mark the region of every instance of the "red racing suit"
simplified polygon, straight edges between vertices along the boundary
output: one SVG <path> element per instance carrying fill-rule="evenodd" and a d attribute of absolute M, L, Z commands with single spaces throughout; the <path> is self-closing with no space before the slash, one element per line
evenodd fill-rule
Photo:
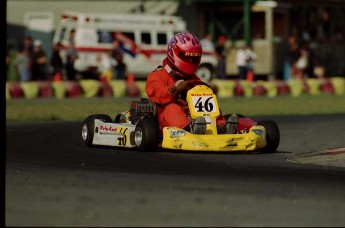
<path fill-rule="evenodd" d="M 184 109 L 186 108 L 186 102 L 181 101 L 178 96 L 178 94 L 173 94 L 171 91 L 177 81 L 182 79 L 186 81 L 194 80 L 202 81 L 195 75 L 175 76 L 171 69 L 167 63 L 167 58 L 163 62 L 163 66 L 159 67 L 148 75 L 146 83 L 146 92 L 149 99 L 156 103 L 157 108 L 157 112 L 160 129 L 162 129 L 167 126 L 172 126 L 184 129 L 184 128 L 190 124 L 190 122 Z M 225 120 L 223 116 L 219 116 L 217 120 L 217 125 L 221 124 L 225 124 Z"/>

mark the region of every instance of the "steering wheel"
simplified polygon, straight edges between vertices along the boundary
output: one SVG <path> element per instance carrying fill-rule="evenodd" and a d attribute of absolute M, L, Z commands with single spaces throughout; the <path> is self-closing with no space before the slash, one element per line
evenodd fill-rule
<path fill-rule="evenodd" d="M 198 85 L 204 85 L 208 87 L 210 87 L 208 84 L 200 80 L 191 80 L 187 81 L 188 85 L 186 91 L 186 92 L 192 88 Z"/>

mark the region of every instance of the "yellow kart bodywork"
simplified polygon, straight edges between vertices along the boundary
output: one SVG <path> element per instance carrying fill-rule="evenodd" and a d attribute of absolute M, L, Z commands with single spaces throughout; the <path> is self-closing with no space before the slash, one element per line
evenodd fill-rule
<path fill-rule="evenodd" d="M 204 85 L 198 85 L 188 91 L 187 96 L 187 101 L 191 117 L 194 119 L 199 116 L 203 116 L 207 122 L 205 134 L 193 134 L 182 129 L 174 127 L 163 127 L 163 136 L 162 147 L 167 149 L 197 151 L 253 151 L 265 147 L 267 143 L 266 136 L 266 132 L 264 127 L 259 125 L 255 125 L 250 128 L 249 131 L 238 134 L 218 134 L 217 131 L 216 119 L 220 114 L 219 107 L 216 96 L 210 88 Z"/>
<path fill-rule="evenodd" d="M 177 150 L 200 151 L 208 151 L 227 152 L 250 151 L 255 151 L 265 147 L 267 143 L 266 139 L 266 135 L 265 128 L 259 125 L 256 125 L 251 127 L 248 133 L 236 134 L 206 134 L 202 135 L 194 134 L 188 132 L 182 129 L 174 127 L 167 127 L 163 128 L 163 136 L 162 147 L 168 149 Z"/>

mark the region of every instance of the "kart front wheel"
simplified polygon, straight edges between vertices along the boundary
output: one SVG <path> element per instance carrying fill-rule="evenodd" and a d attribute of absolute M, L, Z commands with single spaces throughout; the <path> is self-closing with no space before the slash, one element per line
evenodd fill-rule
<path fill-rule="evenodd" d="M 147 117 L 144 117 L 139 121 L 137 125 L 136 124 L 134 139 L 135 137 L 135 143 L 138 150 L 143 151 L 156 150 L 158 146 L 159 140 L 159 131 L 157 123 L 151 118 Z"/>
<path fill-rule="evenodd" d="M 119 114 L 118 113 L 114 119 L 114 123 L 126 123 L 127 121 L 126 115 L 122 113 Z"/>
<path fill-rule="evenodd" d="M 95 114 L 87 117 L 84 121 L 82 125 L 82 139 L 85 144 L 90 147 L 92 146 L 93 136 L 94 138 L 95 124 L 95 120 L 97 119 L 101 120 L 105 122 L 112 122 L 112 121 L 111 117 L 105 114 Z"/>
<path fill-rule="evenodd" d="M 256 124 L 264 127 L 266 132 L 266 136 L 267 144 L 265 147 L 260 150 L 260 152 L 265 153 L 275 153 L 279 145 L 280 139 L 280 132 L 277 124 L 273 121 L 261 121 Z"/>

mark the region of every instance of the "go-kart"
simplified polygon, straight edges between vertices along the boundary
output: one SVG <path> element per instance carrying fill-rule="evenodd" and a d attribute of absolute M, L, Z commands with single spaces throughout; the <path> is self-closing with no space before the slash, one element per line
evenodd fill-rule
<path fill-rule="evenodd" d="M 153 151 L 159 147 L 170 150 L 224 152 L 255 151 L 263 153 L 275 152 L 279 145 L 280 137 L 279 129 L 276 123 L 270 120 L 257 122 L 241 114 L 237 114 L 238 118 L 237 132 L 233 134 L 218 133 L 216 122 L 216 118 L 221 114 L 218 104 L 217 98 L 212 89 L 205 85 L 201 84 L 189 89 L 185 96 L 188 107 L 186 114 L 193 121 L 199 116 L 203 116 L 206 121 L 206 130 L 204 134 L 194 134 L 183 129 L 171 126 L 160 129 L 156 109 L 156 104 L 147 98 L 141 98 L 131 102 L 130 110 L 116 115 L 113 121 L 109 115 L 103 114 L 99 114 L 89 115 L 84 121 L 82 127 L 82 139 L 87 146 L 107 146 L 135 148 L 141 151 Z"/>

